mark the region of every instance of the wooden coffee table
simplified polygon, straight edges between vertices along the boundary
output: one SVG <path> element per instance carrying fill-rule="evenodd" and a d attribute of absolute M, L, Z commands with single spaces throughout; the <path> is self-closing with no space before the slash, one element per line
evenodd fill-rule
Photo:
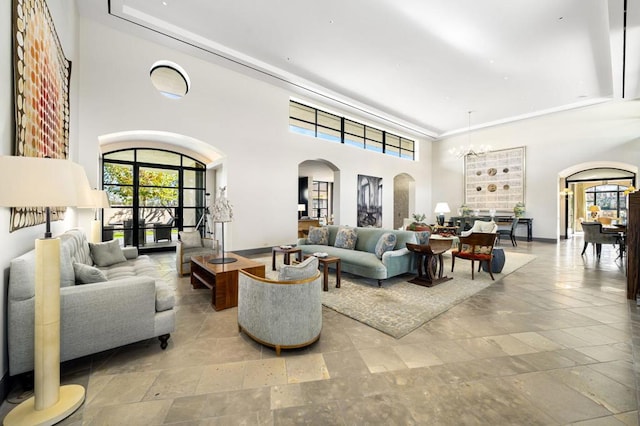
<path fill-rule="evenodd" d="M 265 265 L 260 263 L 229 252 L 226 252 L 225 257 L 237 258 L 236 262 L 221 264 L 213 264 L 208 261 L 219 256 L 214 255 L 198 256 L 191 257 L 191 283 L 193 288 L 208 288 L 212 290 L 212 307 L 217 311 L 237 306 L 238 302 L 238 278 L 239 270 L 244 270 L 256 276 L 265 278 Z"/>
<path fill-rule="evenodd" d="M 429 244 L 425 245 L 406 243 L 407 249 L 415 254 L 417 259 L 418 276 L 408 281 L 412 283 L 428 287 L 431 287 L 435 285 L 453 279 L 443 275 L 443 253 L 450 249 L 454 238 L 434 238 L 429 240 Z"/>
<path fill-rule="evenodd" d="M 327 256 L 325 257 L 318 257 L 319 264 L 323 267 L 323 272 L 324 276 L 323 281 L 323 290 L 328 292 L 328 284 L 329 264 L 336 264 L 336 288 L 340 288 L 341 276 L 341 261 L 339 257 L 331 256 Z M 304 255 L 304 259 L 314 256 L 312 255 Z"/>
<path fill-rule="evenodd" d="M 295 247 L 288 248 L 284 248 L 279 246 L 272 247 L 272 270 L 275 271 L 276 269 L 276 253 L 284 253 L 284 264 L 290 265 L 291 254 L 297 254 L 297 260 L 301 262 L 302 253 L 302 249 Z"/>

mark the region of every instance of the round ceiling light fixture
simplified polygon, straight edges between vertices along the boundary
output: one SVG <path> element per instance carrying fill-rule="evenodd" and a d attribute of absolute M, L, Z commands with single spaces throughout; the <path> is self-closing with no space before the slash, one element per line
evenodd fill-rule
<path fill-rule="evenodd" d="M 185 70 L 177 64 L 165 60 L 161 60 L 154 63 L 149 71 L 151 81 L 155 88 L 163 95 L 171 99 L 179 99 L 185 96 L 188 92 L 190 88 L 190 80 Z"/>

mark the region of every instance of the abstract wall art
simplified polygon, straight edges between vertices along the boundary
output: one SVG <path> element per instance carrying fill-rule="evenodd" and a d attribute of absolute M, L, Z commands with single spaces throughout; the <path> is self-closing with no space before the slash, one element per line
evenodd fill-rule
<path fill-rule="evenodd" d="M 69 119 L 70 115 L 69 94 L 71 63 L 66 59 L 56 32 L 53 21 L 45 0 L 13 0 L 13 17 L 12 21 L 15 121 L 15 138 L 14 155 L 34 157 L 67 158 L 69 149 Z M 26 227 L 44 223 L 45 219 L 44 208 L 13 208 L 11 214 L 11 231 Z M 51 220 L 60 220 L 63 216 L 65 209 L 52 207 L 51 212 Z"/>

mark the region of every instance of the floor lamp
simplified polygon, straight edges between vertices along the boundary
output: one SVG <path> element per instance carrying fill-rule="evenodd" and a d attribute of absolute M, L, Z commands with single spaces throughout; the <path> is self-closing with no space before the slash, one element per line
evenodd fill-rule
<path fill-rule="evenodd" d="M 233 220 L 233 214 L 232 207 L 225 195 L 226 186 L 219 189 L 219 194 L 212 207 L 212 219 L 214 223 L 221 222 L 221 232 L 222 246 L 221 257 L 213 258 L 209 260 L 209 263 L 216 264 L 223 264 L 237 262 L 237 258 L 225 257 L 224 244 L 224 224 Z"/>
<path fill-rule="evenodd" d="M 99 217 L 99 210 L 110 207 L 108 196 L 106 191 L 94 189 L 91 192 L 91 196 L 90 203 L 87 205 L 77 206 L 81 208 L 93 208 L 95 211 L 94 218 L 91 224 L 91 230 L 89 240 L 92 243 L 97 243 L 102 242 L 102 223 Z"/>
<path fill-rule="evenodd" d="M 45 207 L 46 229 L 44 238 L 35 240 L 35 319 L 34 342 L 34 396 L 26 400 L 14 408 L 4 419 L 4 425 L 52 425 L 71 415 L 83 402 L 85 397 L 85 388 L 75 384 L 60 386 L 60 239 L 51 237 L 50 218 L 50 207 Z M 0 181 L 5 182 L 0 188 L 0 207 L 78 206 L 88 204 L 90 188 L 87 177 L 82 167 L 70 160 L 12 156 L 0 156 Z"/>

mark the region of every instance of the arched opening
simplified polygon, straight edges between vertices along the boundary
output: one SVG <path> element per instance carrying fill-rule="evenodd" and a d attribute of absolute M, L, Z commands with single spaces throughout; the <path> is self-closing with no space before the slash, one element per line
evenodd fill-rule
<path fill-rule="evenodd" d="M 415 179 L 406 173 L 402 173 L 394 177 L 394 229 L 399 229 L 405 226 L 404 223 L 405 219 L 409 219 L 411 212 L 415 210 Z"/>
<path fill-rule="evenodd" d="M 107 134 L 99 138 L 102 156 L 101 175 L 102 188 L 108 192 L 111 207 L 103 210 L 103 240 L 120 239 L 122 245 L 137 246 L 141 251 L 174 250 L 179 230 L 199 230 L 203 236 L 212 236 L 216 234 L 208 210 L 212 202 L 208 189 L 214 189 L 218 180 L 222 180 L 223 158 L 222 154 L 207 144 L 187 136 L 165 132 L 145 131 L 136 131 Z"/>
<path fill-rule="evenodd" d="M 581 223 L 585 221 L 592 221 L 597 220 L 608 223 L 618 223 L 625 224 L 627 215 L 627 198 L 624 192 L 631 184 L 635 186 L 636 182 L 637 167 L 620 163 L 603 163 L 597 164 L 591 163 L 572 167 L 560 173 L 559 186 L 559 219 L 560 237 L 569 238 L 577 232 L 582 232 Z"/>
<path fill-rule="evenodd" d="M 318 159 L 302 161 L 298 166 L 298 202 L 299 224 L 299 235 L 302 235 L 309 226 L 338 223 L 337 215 L 339 211 L 339 172 L 337 167 L 329 161 Z"/>

